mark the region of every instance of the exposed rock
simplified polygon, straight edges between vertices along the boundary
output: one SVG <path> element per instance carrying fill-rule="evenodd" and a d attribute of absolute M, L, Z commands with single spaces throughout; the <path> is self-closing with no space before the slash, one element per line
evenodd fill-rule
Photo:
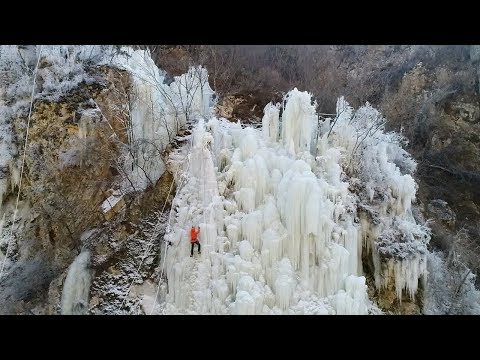
<path fill-rule="evenodd" d="M 451 105 L 453 110 L 457 112 L 458 116 L 458 118 L 464 121 L 471 122 L 476 122 L 480 120 L 480 109 L 478 105 L 478 104 L 471 103 L 460 101 L 456 102 L 455 102 Z"/>
<path fill-rule="evenodd" d="M 60 314 L 61 309 L 60 304 L 61 306 L 61 301 L 63 286 L 63 284 L 67 275 L 67 270 L 65 270 L 50 283 L 48 291 L 46 307 L 45 314 L 51 315 Z"/>
<path fill-rule="evenodd" d="M 163 236 L 167 218 L 166 214 L 161 215 L 156 212 L 136 226 L 134 234 L 125 233 L 126 227 L 122 224 L 115 232 L 107 231 L 95 240 L 96 244 L 94 250 L 95 256 L 93 265 L 96 273 L 92 283 L 90 295 L 89 312 L 93 314 L 144 314 L 150 310 L 157 283 L 156 277 L 158 274 L 160 242 Z M 119 232 L 123 233 L 127 236 L 115 236 Z M 148 289 L 148 293 L 143 291 Z"/>
<path fill-rule="evenodd" d="M 442 136 L 438 134 L 434 134 L 431 139 L 431 147 L 437 151 L 441 150 L 446 147 L 450 145 L 452 141 L 451 137 L 442 137 Z"/>
<path fill-rule="evenodd" d="M 441 221 L 451 229 L 455 226 L 456 219 L 456 215 L 450 207 L 449 207 L 447 202 L 441 199 L 436 199 L 431 201 L 430 201 L 427 207 L 428 211 L 428 216 L 437 219 Z"/>

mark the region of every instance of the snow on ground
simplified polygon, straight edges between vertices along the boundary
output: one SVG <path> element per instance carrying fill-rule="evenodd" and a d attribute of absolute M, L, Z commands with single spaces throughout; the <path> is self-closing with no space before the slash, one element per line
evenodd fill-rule
<path fill-rule="evenodd" d="M 118 194 L 120 195 L 112 195 L 107 198 L 102 204 L 102 209 L 104 213 L 105 213 L 112 209 L 118 202 L 122 200 L 122 195 Z"/>

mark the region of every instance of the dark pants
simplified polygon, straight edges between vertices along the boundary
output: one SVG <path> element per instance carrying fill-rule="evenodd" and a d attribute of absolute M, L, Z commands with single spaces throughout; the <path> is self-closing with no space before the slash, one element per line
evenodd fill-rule
<path fill-rule="evenodd" d="M 200 243 L 197 241 L 199 240 L 195 241 L 194 243 L 191 243 L 191 256 L 193 256 L 194 246 L 196 243 L 198 246 L 198 253 L 202 252 L 201 251 L 200 249 L 201 249 Z"/>

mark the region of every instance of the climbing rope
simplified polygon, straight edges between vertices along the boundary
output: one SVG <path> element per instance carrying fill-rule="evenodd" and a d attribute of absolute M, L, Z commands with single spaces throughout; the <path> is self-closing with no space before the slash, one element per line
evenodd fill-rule
<path fill-rule="evenodd" d="M 204 173 L 203 180 L 203 213 L 204 223 L 206 227 L 206 225 L 206 181 L 206 165 L 205 167 L 206 161 L 206 144 L 203 144 L 203 159 L 204 157 L 203 166 Z"/>
<path fill-rule="evenodd" d="M 24 144 L 23 155 L 19 182 L 15 208 L 13 216 L 13 220 L 11 228 L 10 236 L 8 240 L 6 252 L 2 264 L 0 271 L 0 279 L 2 279 L 3 274 L 5 265 L 9 252 L 11 244 L 13 237 L 13 229 L 15 224 L 18 208 L 19 200 L 21 189 L 22 182 L 26 155 L 26 150 L 28 139 L 31 116 L 33 105 L 35 89 L 37 75 L 39 63 L 41 57 L 42 45 L 39 45 L 39 49 L 37 61 L 33 78 L 32 90 L 31 95 L 31 99 L 29 111 L 27 123 L 26 134 Z"/>

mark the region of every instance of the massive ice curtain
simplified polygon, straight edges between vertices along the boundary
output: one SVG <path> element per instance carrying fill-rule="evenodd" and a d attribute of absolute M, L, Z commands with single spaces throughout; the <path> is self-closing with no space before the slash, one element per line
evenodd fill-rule
<path fill-rule="evenodd" d="M 411 175 L 400 173 L 399 166 L 414 168 L 414 163 L 396 142 L 378 126 L 380 136 L 373 138 L 366 136 L 361 151 L 357 151 L 359 127 L 370 128 L 378 113 L 367 104 L 356 112 L 341 98 L 337 106 L 342 108 L 337 117 L 319 124 L 310 94 L 295 89 L 288 94 L 285 108 L 280 118 L 279 104 L 266 106 L 261 131 L 214 118 L 206 123 L 201 119 L 195 127 L 182 182 L 173 204 L 170 232 L 165 237 L 174 244 L 166 250 L 165 269 L 168 280 L 166 295 L 157 310 L 166 313 L 257 314 L 366 314 L 370 305 L 362 263 L 362 251 L 374 252 L 375 274 L 378 287 L 386 286 L 391 271 L 400 297 L 405 288 L 413 296 L 416 291 L 419 278 L 425 276 L 425 260 L 422 255 L 429 233 L 412 219 L 410 207 L 416 188 Z M 202 254 L 191 257 L 188 230 L 191 225 L 201 225 Z M 403 248 L 402 257 L 390 252 L 385 240 L 389 231 L 407 239 L 392 248 Z M 365 189 L 354 191 L 350 188 L 358 182 L 358 177 L 369 183 Z M 388 193 L 375 203 L 376 194 L 379 190 Z M 381 260 L 386 253 L 391 258 L 386 262 Z M 379 218 L 371 220 L 372 213 Z"/>

